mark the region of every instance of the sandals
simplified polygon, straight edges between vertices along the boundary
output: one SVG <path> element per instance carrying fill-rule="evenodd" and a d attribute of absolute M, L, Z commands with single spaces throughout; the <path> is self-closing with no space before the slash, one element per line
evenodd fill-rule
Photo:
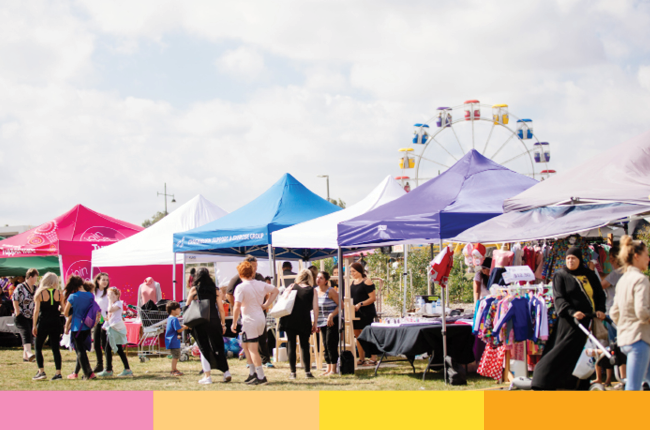
<path fill-rule="evenodd" d="M 366 364 L 366 360 L 363 360 L 359 359 L 356 364 L 359 366 L 362 366 Z"/>
<path fill-rule="evenodd" d="M 377 365 L 378 362 L 374 360 L 370 359 L 367 360 L 367 361 L 369 364 L 375 366 L 373 365 Z"/>

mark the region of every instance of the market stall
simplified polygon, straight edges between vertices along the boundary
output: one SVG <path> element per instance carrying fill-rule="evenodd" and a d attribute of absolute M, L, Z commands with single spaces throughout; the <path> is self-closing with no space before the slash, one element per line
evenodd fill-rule
<path fill-rule="evenodd" d="M 455 164 L 442 174 L 418 187 L 406 195 L 355 218 L 338 224 L 338 242 L 340 247 L 375 247 L 403 243 L 409 244 L 442 243 L 442 239 L 448 239 L 473 226 L 501 214 L 503 201 L 533 186 L 538 181 L 514 172 L 488 159 L 475 150 L 471 150 Z M 446 332 L 444 317 L 442 331 L 444 349 Z M 406 300 L 404 300 L 403 316 L 406 314 Z M 405 267 L 409 254 L 405 251 Z M 406 286 L 408 273 L 404 272 L 404 277 Z M 445 294 L 442 294 L 444 311 Z"/>
<path fill-rule="evenodd" d="M 173 248 L 175 253 L 184 253 L 243 257 L 248 254 L 261 258 L 295 260 L 302 260 L 321 257 L 321 253 L 308 249 L 273 248 L 271 233 L 278 230 L 341 210 L 341 208 L 316 195 L 289 174 L 285 174 L 282 178 L 261 195 L 246 205 L 233 212 L 203 226 L 187 231 L 173 234 Z M 273 274 L 276 269 L 272 266 Z"/>
<path fill-rule="evenodd" d="M 183 297 L 185 257 L 176 258 L 173 249 L 172 234 L 201 226 L 225 216 L 227 212 L 200 195 L 193 198 L 150 227 L 118 243 L 93 251 L 92 256 L 93 267 L 100 267 L 110 275 L 112 285 L 116 286 L 122 290 L 122 300 L 127 303 L 136 304 L 138 287 L 147 276 L 160 283 L 163 299 L 175 299 Z M 203 262 L 202 258 L 191 258 L 188 262 Z"/>
<path fill-rule="evenodd" d="M 53 257 L 58 258 L 59 272 L 65 282 L 69 276 L 76 275 L 88 280 L 101 271 L 100 267 L 91 268 L 91 254 L 93 250 L 101 248 L 125 239 L 143 230 L 143 228 L 96 212 L 81 205 L 77 205 L 73 209 L 58 217 L 35 228 L 7 239 L 0 241 L 0 257 L 9 260 L 18 259 L 14 267 L 22 268 L 25 264 L 19 260 L 25 257 Z M 6 260 L 5 266 L 13 263 Z M 15 273 L 25 276 L 25 272 Z"/>

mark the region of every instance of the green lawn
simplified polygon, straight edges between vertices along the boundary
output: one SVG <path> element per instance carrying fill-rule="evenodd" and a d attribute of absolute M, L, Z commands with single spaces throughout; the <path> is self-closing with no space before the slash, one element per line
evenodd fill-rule
<path fill-rule="evenodd" d="M 0 348 L 0 386 L 2 390 L 201 390 L 453 390 L 470 390 L 495 388 L 495 382 L 477 375 L 470 375 L 467 386 L 461 387 L 446 386 L 442 379 L 442 373 L 429 373 L 426 381 L 422 382 L 422 373 L 427 364 L 424 360 L 416 361 L 416 371 L 414 375 L 408 362 L 402 362 L 380 369 L 377 377 L 372 376 L 374 368 L 369 367 L 360 369 L 354 376 L 318 377 L 320 371 L 312 370 L 317 379 L 305 380 L 303 371 L 299 367 L 297 380 L 289 380 L 289 363 L 278 363 L 276 369 L 265 369 L 269 385 L 251 388 L 243 383 L 248 374 L 245 361 L 236 359 L 229 359 L 230 370 L 233 376 L 232 382 L 225 384 L 221 382 L 222 374 L 217 371 L 213 373 L 214 384 L 205 386 L 197 383 L 201 367 L 198 358 L 192 358 L 189 362 L 179 363 L 177 368 L 186 374 L 181 377 L 170 377 L 171 360 L 165 357 L 154 357 L 142 364 L 138 359 L 135 350 L 129 352 L 129 361 L 135 377 L 126 379 L 113 377 L 94 381 L 68 380 L 64 377 L 73 371 L 76 357 L 74 352 L 62 351 L 64 380 L 52 382 L 48 379 L 54 375 L 54 365 L 49 350 L 45 351 L 45 370 L 49 378 L 44 381 L 31 381 L 37 370 L 35 363 L 23 363 L 20 348 Z M 122 365 L 119 357 L 114 356 L 114 368 L 116 374 L 122 371 Z M 91 356 L 91 365 L 94 365 L 94 352 Z"/>

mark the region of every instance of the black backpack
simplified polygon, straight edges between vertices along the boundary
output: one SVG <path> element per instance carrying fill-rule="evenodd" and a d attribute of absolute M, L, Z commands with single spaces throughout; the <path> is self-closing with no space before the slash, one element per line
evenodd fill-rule
<path fill-rule="evenodd" d="M 465 367 L 453 361 L 452 357 L 448 356 L 445 359 L 447 371 L 447 379 L 448 383 L 455 386 L 462 385 L 467 385 L 466 371 Z"/>
<path fill-rule="evenodd" d="M 355 369 L 354 356 L 351 351 L 346 350 L 342 351 L 339 357 L 338 362 L 339 374 L 343 375 L 355 374 Z"/>

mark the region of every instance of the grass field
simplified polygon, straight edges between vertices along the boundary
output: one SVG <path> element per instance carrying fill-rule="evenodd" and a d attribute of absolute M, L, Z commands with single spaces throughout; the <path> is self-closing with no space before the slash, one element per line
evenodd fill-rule
<path fill-rule="evenodd" d="M 89 381 L 65 379 L 66 375 L 72 372 L 76 358 L 75 354 L 66 350 L 62 351 L 64 380 L 52 382 L 48 380 L 54 375 L 54 367 L 51 352 L 45 351 L 45 370 L 49 379 L 42 381 L 31 381 L 38 368 L 35 363 L 24 363 L 21 356 L 22 350 L 18 348 L 0 348 L 0 389 L 5 390 L 156 390 L 160 391 L 175 390 L 372 390 L 468 390 L 494 388 L 496 384 L 492 380 L 475 375 L 468 376 L 468 386 L 456 387 L 445 385 L 441 373 L 429 373 L 426 381 L 422 382 L 422 373 L 427 364 L 424 360 L 416 361 L 416 371 L 415 375 L 407 362 L 401 362 L 380 368 L 377 377 L 372 377 L 374 367 L 361 368 L 354 376 L 317 377 L 321 372 L 314 369 L 312 372 L 317 379 L 306 380 L 303 371 L 299 367 L 296 380 L 289 380 L 289 363 L 278 363 L 275 369 L 264 369 L 270 384 L 253 388 L 242 383 L 249 373 L 244 360 L 230 359 L 229 364 L 233 379 L 231 383 L 222 383 L 222 372 L 214 371 L 212 385 L 201 385 L 197 383 L 201 366 L 198 358 L 192 358 L 189 362 L 179 363 L 177 368 L 186 375 L 179 377 L 170 377 L 171 361 L 166 356 L 154 357 L 142 364 L 134 351 L 129 351 L 129 361 L 135 377 L 126 379 L 114 377 Z M 119 357 L 114 356 L 115 375 L 123 370 Z M 95 355 L 91 353 L 91 365 L 95 365 Z"/>

